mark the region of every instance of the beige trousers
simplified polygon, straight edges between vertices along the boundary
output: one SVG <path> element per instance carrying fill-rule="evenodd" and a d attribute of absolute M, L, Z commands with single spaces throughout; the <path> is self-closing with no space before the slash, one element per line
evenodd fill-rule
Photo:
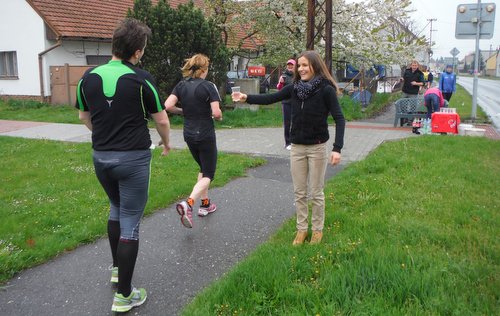
<path fill-rule="evenodd" d="M 313 231 L 322 231 L 324 226 L 325 213 L 324 180 L 328 158 L 326 150 L 326 143 L 321 144 L 307 145 L 292 144 L 290 160 L 291 173 L 293 181 L 297 219 L 296 228 L 300 231 L 308 231 L 308 192 L 312 205 L 312 216 L 311 218 Z"/>

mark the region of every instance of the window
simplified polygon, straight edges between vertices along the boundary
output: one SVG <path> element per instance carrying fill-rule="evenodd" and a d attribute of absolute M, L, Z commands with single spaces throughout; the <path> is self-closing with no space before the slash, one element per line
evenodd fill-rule
<path fill-rule="evenodd" d="M 11 51 L 9 52 L 0 52 L 0 79 L 16 79 L 18 78 L 17 55 L 15 51 Z"/>
<path fill-rule="evenodd" d="M 87 65 L 100 65 L 108 63 L 111 60 L 112 56 L 110 55 L 87 55 L 86 57 L 87 61 Z"/>

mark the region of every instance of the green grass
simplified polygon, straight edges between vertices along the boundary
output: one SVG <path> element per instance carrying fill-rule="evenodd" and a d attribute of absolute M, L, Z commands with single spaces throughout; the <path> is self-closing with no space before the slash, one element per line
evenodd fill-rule
<path fill-rule="evenodd" d="M 363 112 L 363 118 L 368 118 L 377 116 L 380 113 L 385 111 L 387 106 L 392 106 L 395 101 L 401 97 L 401 93 L 377 93 L 372 96 L 371 102 L 366 108 Z"/>
<path fill-rule="evenodd" d="M 455 93 L 451 96 L 449 107 L 452 108 L 456 108 L 462 122 L 467 121 L 471 119 L 472 107 L 472 100 L 471 96 L 464 88 L 457 84 L 457 89 Z M 481 107 L 477 106 L 476 113 L 476 118 L 475 122 L 482 123 L 489 122 L 487 114 L 483 111 Z"/>
<path fill-rule="evenodd" d="M 0 136 L 0 176 L 2 183 L 0 190 L 0 283 L 9 279 L 17 272 L 45 261 L 64 251 L 73 249 L 81 244 L 91 242 L 106 234 L 106 220 L 109 212 L 107 199 L 95 176 L 92 165 L 90 144 L 80 144 L 38 140 L 30 140 Z M 167 207 L 178 199 L 189 194 L 196 179 L 198 167 L 187 150 L 173 150 L 168 157 L 160 157 L 160 150 L 156 149 L 153 156 L 150 192 L 145 214 L 150 214 L 158 209 Z M 245 169 L 261 164 L 265 161 L 261 159 L 219 153 L 217 175 L 212 186 L 222 186 L 231 179 L 243 176 Z M 170 185 L 175 178 L 175 185 Z"/>
<path fill-rule="evenodd" d="M 307 244 L 297 247 L 291 245 L 295 231 L 295 220 L 291 219 L 267 242 L 259 247 L 247 258 L 221 279 L 202 292 L 183 311 L 183 315 L 499 315 L 500 272 L 499 221 L 500 199 L 500 186 L 499 143 L 488 139 L 452 136 L 421 136 L 400 141 L 384 143 L 364 160 L 350 165 L 326 185 L 327 209 L 323 244 L 312 246 Z"/>
<path fill-rule="evenodd" d="M 0 101 L 0 119 L 10 120 L 35 121 L 61 123 L 73 123 L 80 124 L 77 111 L 74 107 L 67 105 L 54 106 L 49 104 L 32 101 L 11 99 L 6 101 Z M 215 123 L 217 128 L 244 128 L 267 127 L 282 127 L 282 116 L 281 103 L 277 103 L 269 106 L 260 106 L 259 111 L 252 111 L 248 109 L 234 109 L 228 107 L 224 108 L 223 117 L 223 121 Z M 370 116 L 384 108 L 390 100 L 395 99 L 395 95 L 383 94 L 378 94 L 374 96 L 373 101 L 366 109 L 362 109 L 360 104 L 351 100 L 349 97 L 345 96 L 339 99 L 341 105 L 346 119 L 350 121 Z M 173 115 L 169 114 L 172 128 L 182 128 L 183 124 L 183 118 L 178 115 Z M 153 129 L 154 123 L 150 122 L 149 126 Z"/>
<path fill-rule="evenodd" d="M 78 112 L 76 108 L 68 105 L 52 105 L 35 101 L 27 100 L 20 100 L 10 99 L 5 101 L 0 100 L 0 119 L 9 120 L 29 121 L 44 122 L 65 123 L 81 124 L 81 123 L 78 117 Z"/>

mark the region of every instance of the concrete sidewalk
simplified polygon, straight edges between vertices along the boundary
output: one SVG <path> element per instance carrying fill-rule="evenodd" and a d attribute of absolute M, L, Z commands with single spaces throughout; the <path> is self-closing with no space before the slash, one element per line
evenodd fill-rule
<path fill-rule="evenodd" d="M 280 127 L 259 129 L 231 129 L 217 130 L 218 147 L 220 151 L 262 156 L 268 160 L 267 165 L 248 171 L 247 176 L 232 181 L 222 188 L 211 189 L 210 197 L 218 204 L 218 211 L 205 218 L 194 218 L 194 229 L 186 229 L 181 224 L 174 205 L 169 205 L 143 220 L 141 224 L 141 238 L 133 285 L 148 289 L 148 299 L 144 305 L 131 311 L 131 315 L 175 315 L 201 290 L 228 271 L 268 238 L 287 220 L 294 217 L 293 193 L 288 160 L 289 152 L 283 148 L 283 131 Z M 111 315 L 111 306 L 114 289 L 109 283 L 111 258 L 107 239 L 103 238 L 92 244 L 82 246 L 73 251 L 61 255 L 47 263 L 22 272 L 0 288 L 0 315 Z M 358 122 L 347 125 L 341 167 L 328 167 L 327 178 L 332 177 L 350 162 L 361 160 L 371 151 L 383 142 L 413 136 L 409 128 L 392 128 L 392 123 Z M 90 142 L 90 134 L 83 125 L 0 121 L 0 135 L 7 136 L 78 142 Z M 180 129 L 171 132 L 171 147 L 176 148 L 185 148 Z M 175 185 L 174 179 L 166 179 L 168 185 Z M 159 139 L 154 130 L 152 134 L 156 143 Z M 294 236 L 290 234 L 290 244 Z"/>
<path fill-rule="evenodd" d="M 269 128 L 247 129 L 220 129 L 216 130 L 218 147 L 220 151 L 272 157 L 279 157 L 288 158 L 289 152 L 283 149 L 283 128 Z M 390 123 L 364 122 L 347 123 L 344 144 L 342 152 L 342 161 L 346 163 L 363 159 L 367 154 L 384 141 L 412 136 L 410 128 L 393 128 Z M 47 123 L 39 122 L 25 122 L 0 120 L 0 136 L 7 136 L 38 139 L 47 139 L 74 142 L 91 142 L 91 134 L 85 126 L 80 124 Z M 171 133 L 171 147 L 177 149 L 187 148 L 182 137 L 182 130 L 174 129 Z M 153 143 L 158 143 L 159 137 L 155 129 L 151 129 Z M 330 134 L 334 136 L 334 128 L 330 127 Z M 333 143 L 333 136 L 328 143 L 330 147 Z"/>

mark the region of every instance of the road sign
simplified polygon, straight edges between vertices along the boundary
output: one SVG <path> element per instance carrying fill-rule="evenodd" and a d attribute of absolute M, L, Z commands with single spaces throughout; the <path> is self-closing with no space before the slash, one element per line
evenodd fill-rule
<path fill-rule="evenodd" d="M 456 47 L 454 48 L 450 51 L 450 54 L 454 57 L 456 57 L 460 52 Z"/>
<path fill-rule="evenodd" d="M 476 39 L 478 23 L 480 28 L 479 35 L 479 39 L 491 39 L 493 36 L 495 17 L 496 6 L 495 3 L 481 3 L 477 4 L 462 4 L 457 6 L 456 27 L 455 37 L 458 39 Z M 479 6 L 479 13 L 478 10 L 478 4 Z"/>

